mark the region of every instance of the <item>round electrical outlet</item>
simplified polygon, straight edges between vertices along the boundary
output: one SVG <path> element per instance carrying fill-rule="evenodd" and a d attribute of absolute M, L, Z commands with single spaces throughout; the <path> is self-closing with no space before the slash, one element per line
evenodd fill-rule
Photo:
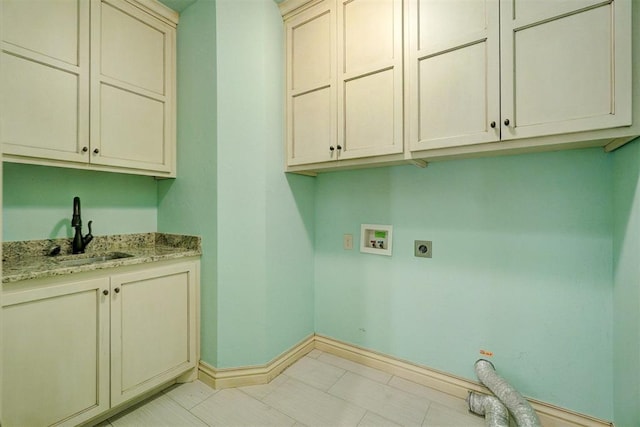
<path fill-rule="evenodd" d="M 425 241 L 415 240 L 414 243 L 414 254 L 416 257 L 431 258 L 432 256 L 432 241 Z"/>

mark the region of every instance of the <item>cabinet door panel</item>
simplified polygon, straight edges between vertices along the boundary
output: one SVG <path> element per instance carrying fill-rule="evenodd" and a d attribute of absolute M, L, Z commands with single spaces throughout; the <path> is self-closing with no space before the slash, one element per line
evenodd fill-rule
<path fill-rule="evenodd" d="M 0 137 L 5 155 L 25 158 L 48 159 L 77 162 L 88 162 L 88 155 L 80 150 L 89 144 L 89 83 L 89 2 L 76 0 L 58 0 L 47 2 L 28 0 L 3 0 L 2 30 L 2 72 L 0 106 L 3 112 L 0 116 Z"/>
<path fill-rule="evenodd" d="M 46 56 L 66 62 L 73 65 L 79 65 L 79 25 L 81 17 L 81 0 L 63 0 L 45 1 L 23 0 L 3 0 L 3 40 L 16 46 L 21 47 Z M 37 25 L 32 24 L 37 21 Z"/>
<path fill-rule="evenodd" d="M 518 127 L 550 122 L 584 118 L 612 113 L 613 102 L 611 90 L 613 59 L 610 25 L 597 25 L 601 22 L 610 23 L 609 14 L 605 8 L 540 25 L 516 32 L 514 45 L 515 51 L 515 102 Z M 539 41 L 545 34 L 555 40 L 555 43 L 542 45 Z M 589 32 L 581 31 L 584 27 L 593 29 Z"/>
<path fill-rule="evenodd" d="M 108 288 L 108 279 L 97 279 L 64 286 L 33 290 L 15 295 L 5 295 L 3 303 L 3 389 L 11 392 L 3 393 L 3 424 L 18 426 L 49 425 L 60 422 L 64 425 L 75 425 L 98 414 L 109 407 L 108 388 L 108 302 L 102 291 Z"/>
<path fill-rule="evenodd" d="M 330 84 L 333 72 L 332 50 L 330 44 L 332 37 L 332 15 L 330 10 L 326 9 L 319 14 L 290 27 L 290 40 L 292 53 L 291 64 L 291 88 L 295 91 L 306 91 Z"/>
<path fill-rule="evenodd" d="M 290 118 L 293 124 L 291 143 L 289 150 L 288 165 L 294 165 L 335 159 L 336 151 L 331 151 L 330 146 L 335 146 L 335 132 L 331 125 L 336 122 L 333 117 L 335 110 L 332 106 L 332 89 L 329 87 L 292 97 L 290 111 Z"/>
<path fill-rule="evenodd" d="M 336 62 L 335 58 L 336 16 L 334 2 L 324 1 L 290 19 L 285 22 L 286 39 L 287 73 L 287 165 L 291 166 L 336 160 L 336 152 L 329 151 L 331 146 L 336 147 Z"/>
<path fill-rule="evenodd" d="M 510 17 L 517 21 L 517 26 L 522 26 L 530 24 L 566 14 L 568 14 L 603 3 L 603 0 L 538 0 L 534 1 L 528 0 L 508 0 L 508 7 L 511 12 Z"/>
<path fill-rule="evenodd" d="M 5 146 L 5 151 L 15 154 L 38 156 L 49 156 L 57 159 L 86 161 L 86 156 L 79 156 L 79 129 L 81 120 L 87 117 L 79 117 L 79 101 L 78 92 L 80 77 L 76 74 L 5 53 L 2 64 L 3 84 L 3 99 L 2 136 Z M 85 139 L 84 144 L 89 144 Z"/>
<path fill-rule="evenodd" d="M 101 60 L 102 66 L 101 71 L 104 75 L 159 94 L 165 94 L 165 82 L 164 67 L 165 37 L 164 33 L 129 15 L 105 2 L 102 7 Z"/>
<path fill-rule="evenodd" d="M 418 43 L 417 49 L 435 52 L 447 47 L 464 44 L 470 40 L 477 40 L 476 34 L 482 34 L 486 33 L 490 8 L 495 6 L 492 1 L 466 0 L 453 1 L 447 0 L 422 0 L 417 3 L 417 17 L 412 17 L 417 28 Z"/>
<path fill-rule="evenodd" d="M 340 159 L 345 159 L 401 153 L 403 148 L 402 25 L 402 0 L 339 0 L 340 7 L 338 17 L 338 67 L 340 71 L 338 77 L 338 143 L 342 148 L 338 155 Z"/>
<path fill-rule="evenodd" d="M 147 164 L 149 168 L 161 168 L 165 162 L 164 153 L 164 146 L 157 143 L 165 139 L 163 124 L 165 116 L 164 103 L 160 101 L 104 84 L 101 87 L 101 108 L 100 112 L 101 128 L 100 140 L 101 144 L 101 161 L 134 166 L 138 163 Z M 146 126 L 139 126 L 142 122 Z"/>
<path fill-rule="evenodd" d="M 412 151 L 460 146 L 498 141 L 500 137 L 500 80 L 499 57 L 499 3 L 494 0 L 468 0 L 455 2 L 440 0 L 417 0 L 409 3 L 408 11 L 409 45 L 409 58 L 407 68 L 408 81 L 406 85 L 409 107 L 407 123 L 409 146 Z M 496 124 L 495 128 L 490 127 L 491 122 Z"/>
<path fill-rule="evenodd" d="M 394 70 L 390 69 L 364 77 L 351 80 L 345 83 L 344 105 L 346 129 L 343 149 L 350 155 L 357 156 L 359 150 L 368 150 L 372 147 L 380 147 L 384 149 L 394 138 Z"/>
<path fill-rule="evenodd" d="M 490 67 L 486 53 L 486 43 L 478 43 L 442 54 L 422 59 L 419 63 L 418 83 L 419 91 L 419 129 L 418 134 L 421 148 L 437 148 L 462 145 L 478 142 L 478 136 L 488 134 L 489 139 L 494 131 L 490 128 L 487 108 L 488 102 L 487 83 Z M 495 115 L 492 120 L 500 120 Z M 451 82 L 451 84 L 442 84 L 442 82 Z M 468 72 L 471 68 L 475 72 Z"/>
<path fill-rule="evenodd" d="M 357 72 L 363 69 L 370 69 L 383 61 L 393 61 L 395 55 L 399 53 L 395 44 L 397 30 L 394 18 L 395 9 L 394 0 L 354 0 L 342 4 L 343 23 L 340 27 L 344 29 L 343 42 L 344 58 L 342 70 L 345 74 Z"/>
<path fill-rule="evenodd" d="M 111 333 L 112 371 L 111 384 L 112 405 L 118 404 L 165 382 L 195 366 L 196 362 L 195 286 L 197 278 L 195 264 L 153 269 L 143 272 L 111 276 Z"/>
<path fill-rule="evenodd" d="M 503 40 L 503 95 L 502 100 L 503 118 L 511 120 L 508 127 L 503 126 L 503 139 L 548 135 L 613 127 L 631 125 L 631 91 L 622 89 L 630 87 L 630 45 L 616 42 L 625 38 L 616 38 L 616 32 L 625 31 L 624 23 L 630 16 L 617 16 L 623 11 L 615 9 L 614 3 L 610 3 L 520 28 L 506 28 Z M 622 9 L 623 2 L 614 2 Z"/>
<path fill-rule="evenodd" d="M 91 12 L 91 48 L 92 54 L 91 71 L 91 141 L 92 147 L 91 162 L 95 164 L 166 173 L 175 172 L 175 149 L 174 72 L 175 30 L 167 24 L 146 13 L 124 0 L 100 0 L 93 4 Z"/>

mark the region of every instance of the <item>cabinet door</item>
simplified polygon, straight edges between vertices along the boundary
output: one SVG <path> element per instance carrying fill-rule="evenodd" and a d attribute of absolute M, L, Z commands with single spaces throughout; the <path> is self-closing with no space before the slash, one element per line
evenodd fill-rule
<path fill-rule="evenodd" d="M 111 401 L 114 406 L 174 378 L 187 370 L 196 366 L 197 360 L 196 345 L 197 341 L 196 326 L 197 314 L 196 299 L 197 268 L 195 263 L 182 263 L 175 266 L 156 268 L 134 273 L 111 276 Z"/>
<path fill-rule="evenodd" d="M 604 1 L 590 0 L 553 1 L 506 0 L 501 2 L 502 60 L 502 139 L 522 138 L 631 125 L 631 0 Z"/>
<path fill-rule="evenodd" d="M 88 162 L 89 128 L 89 79 L 89 3 L 84 0 L 39 1 L 35 0 L 2 0 L 2 70 L 0 106 L 1 111 L 0 138 L 5 154 L 25 157 L 50 159 L 77 162 Z"/>
<path fill-rule="evenodd" d="M 56 424 L 67 425 L 77 425 L 109 408 L 109 301 L 102 291 L 108 291 L 109 279 L 96 279 L 18 292 L 3 294 L 3 343 L 2 347 L 3 369 L 3 426 L 40 426 Z"/>
<path fill-rule="evenodd" d="M 412 151 L 418 150 L 459 146 L 498 141 L 500 136 L 499 20 L 499 4 L 497 0 L 448 1 L 444 0 L 410 0 L 408 10 L 408 37 L 407 90 L 409 105 L 408 123 L 409 145 Z"/>
<path fill-rule="evenodd" d="M 142 11 L 124 0 L 103 0 L 92 3 L 91 18 L 91 92 L 91 162 L 96 164 L 171 173 L 174 169 L 175 143 L 175 76 L 175 28 L 168 24 Z"/>
<path fill-rule="evenodd" d="M 338 0 L 338 147 L 338 157 L 344 159 L 399 153 L 403 152 L 403 99 L 402 28 L 403 0 Z"/>
<path fill-rule="evenodd" d="M 286 40 L 287 134 L 287 163 L 289 166 L 334 160 L 337 158 L 336 127 L 336 55 L 335 51 L 336 23 L 335 0 L 326 0 L 285 21 Z"/>

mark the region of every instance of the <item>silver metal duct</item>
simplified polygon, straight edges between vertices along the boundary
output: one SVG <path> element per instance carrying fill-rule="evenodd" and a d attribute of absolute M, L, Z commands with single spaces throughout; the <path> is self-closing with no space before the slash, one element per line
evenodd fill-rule
<path fill-rule="evenodd" d="M 501 377 L 496 372 L 492 363 L 483 359 L 479 359 L 475 364 L 475 370 L 478 377 L 481 382 L 494 393 L 513 415 L 519 427 L 540 427 L 541 425 L 536 413 L 526 399 Z"/>
<path fill-rule="evenodd" d="M 469 391 L 467 401 L 470 411 L 474 413 L 485 417 L 485 425 L 488 427 L 509 427 L 509 414 L 507 408 L 502 404 L 498 398 L 491 396 Z"/>

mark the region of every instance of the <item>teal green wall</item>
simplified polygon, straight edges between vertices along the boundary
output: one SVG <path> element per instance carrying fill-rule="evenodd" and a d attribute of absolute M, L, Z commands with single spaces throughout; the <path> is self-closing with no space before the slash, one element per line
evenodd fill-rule
<path fill-rule="evenodd" d="M 269 0 L 217 0 L 216 5 L 217 50 L 218 190 L 218 259 L 217 264 L 218 306 L 218 368 L 264 364 L 313 333 L 313 209 L 315 181 L 311 178 L 297 176 L 287 177 L 283 171 L 283 80 L 284 69 L 282 20 L 276 4 Z"/>
<path fill-rule="evenodd" d="M 614 154 L 614 288 L 613 294 L 614 318 L 614 419 L 617 426 L 640 426 L 640 340 L 640 175 L 640 140 L 620 148 Z"/>
<path fill-rule="evenodd" d="M 218 368 L 265 364 L 313 332 L 313 227 L 315 182 L 312 178 L 285 175 L 283 171 L 283 110 L 273 107 L 283 105 L 283 82 L 282 22 L 277 6 L 269 0 L 251 1 L 201 1 L 182 11 L 178 33 L 178 179 L 159 183 L 158 230 L 163 231 L 197 234 L 203 237 L 201 322 L 202 360 Z"/>
<path fill-rule="evenodd" d="M 640 268 L 636 259 L 640 249 L 640 195 L 640 143 L 631 144 L 609 156 L 598 149 L 433 163 L 424 170 L 409 166 L 324 174 L 314 178 L 283 174 L 283 25 L 276 4 L 269 0 L 200 0 L 182 12 L 178 36 L 178 179 L 157 182 L 147 177 L 12 164 L 4 164 L 3 233 L 6 241 L 72 236 L 69 220 L 73 195 L 82 198 L 84 222 L 93 218 L 95 235 L 157 231 L 198 234 L 203 237 L 202 286 L 202 359 L 217 368 L 264 364 L 314 331 L 470 379 L 479 349 L 492 350 L 497 369 L 525 395 L 605 419 L 614 419 L 619 426 L 640 424 L 637 404 L 640 399 Z M 361 222 L 394 225 L 394 253 L 392 258 L 342 250 L 342 234 L 352 233 L 357 247 Z M 413 258 L 413 239 L 434 240 L 434 259 Z"/>
<path fill-rule="evenodd" d="M 3 174 L 3 241 L 32 240 L 72 237 L 73 231 L 70 226 L 73 196 L 79 196 L 81 200 L 83 224 L 83 232 L 87 233 L 86 223 L 93 219 L 93 234 L 97 236 L 102 235 L 155 232 L 157 227 L 157 185 L 155 180 L 150 177 L 8 163 L 4 163 Z"/>
<path fill-rule="evenodd" d="M 316 210 L 315 318 L 316 332 L 474 380 L 473 366 L 482 348 L 492 351 L 495 367 L 524 395 L 605 419 L 612 419 L 612 160 L 600 149 L 433 163 L 425 169 L 408 166 L 327 174 L 317 177 Z M 393 224 L 393 257 L 342 250 L 342 234 L 351 233 L 357 246 L 361 223 Z M 422 259 L 413 256 L 413 239 L 433 240 L 433 259 Z"/>
<path fill-rule="evenodd" d="M 178 177 L 174 180 L 166 180 L 159 183 L 158 220 L 158 231 L 198 235 L 202 237 L 201 283 L 201 351 L 203 360 L 217 366 L 217 312 L 216 308 L 217 216 L 217 187 L 216 172 L 217 168 L 216 135 L 217 126 L 216 111 L 216 48 L 215 3 L 211 1 L 200 1 L 181 12 L 177 40 L 177 50 L 178 124 L 177 128 L 178 150 Z"/>

